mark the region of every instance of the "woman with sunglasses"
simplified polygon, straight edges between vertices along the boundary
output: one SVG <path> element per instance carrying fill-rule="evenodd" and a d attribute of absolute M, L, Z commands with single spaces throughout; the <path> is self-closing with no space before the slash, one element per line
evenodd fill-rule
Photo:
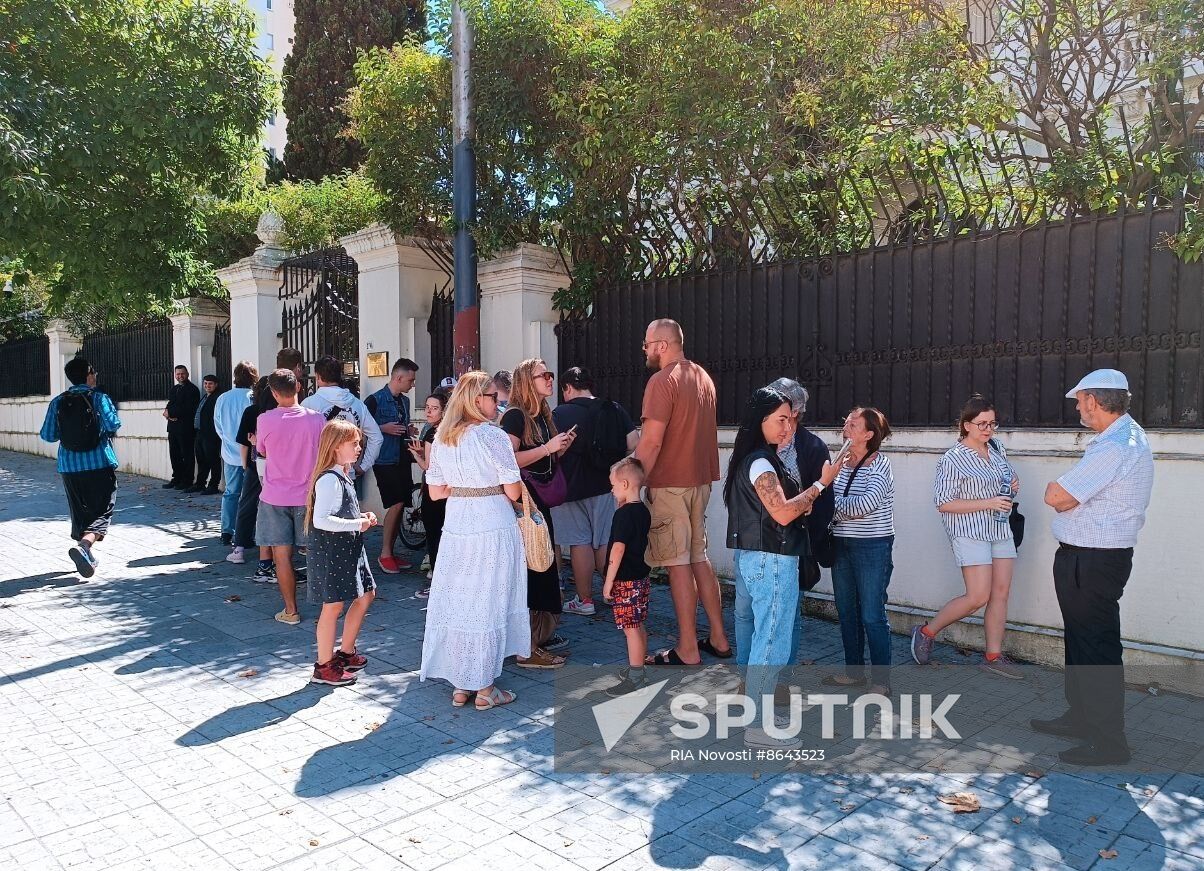
<path fill-rule="evenodd" d="M 1017 552 L 1009 522 L 1014 496 L 1019 492 L 1019 480 L 1001 444 L 993 437 L 999 425 L 993 403 L 976 394 L 964 405 L 959 422 L 960 440 L 944 454 L 938 465 L 934 486 L 934 500 L 944 522 L 967 592 L 951 600 L 926 624 L 912 629 L 911 654 L 918 665 L 929 662 L 936 635 L 946 627 L 984 608 L 985 656 L 980 668 L 1007 678 L 1020 679 L 1024 674 L 1001 652 L 1013 569 Z"/>
<path fill-rule="evenodd" d="M 555 541 L 551 512 L 545 496 L 555 484 L 558 460 L 573 442 L 574 435 L 557 432 L 548 400 L 553 395 L 555 376 L 540 359 L 523 360 L 513 372 L 509 405 L 500 421 L 501 428 L 509 436 L 519 468 L 535 503 L 547 524 L 551 540 Z M 556 562 L 544 571 L 527 570 L 527 594 L 531 631 L 531 655 L 516 661 L 521 668 L 554 669 L 564 666 L 565 658 L 553 652 L 567 647 L 567 641 L 555 631 L 562 611 L 562 599 Z"/>

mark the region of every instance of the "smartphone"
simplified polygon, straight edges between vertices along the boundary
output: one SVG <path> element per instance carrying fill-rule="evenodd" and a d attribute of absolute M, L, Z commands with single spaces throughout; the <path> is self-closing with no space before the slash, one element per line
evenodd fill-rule
<path fill-rule="evenodd" d="M 568 435 L 573 435 L 577 429 L 577 425 L 573 425 L 567 432 Z"/>
<path fill-rule="evenodd" d="M 851 447 L 851 439 L 845 439 L 833 463 L 838 466 Z"/>

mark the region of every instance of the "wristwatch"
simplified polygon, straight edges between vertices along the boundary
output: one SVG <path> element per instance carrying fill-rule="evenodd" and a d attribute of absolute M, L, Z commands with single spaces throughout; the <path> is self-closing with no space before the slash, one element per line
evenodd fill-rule
<path fill-rule="evenodd" d="M 819 481 L 815 481 L 811 486 L 817 488 L 817 495 L 821 494 L 826 489 L 824 484 Z"/>

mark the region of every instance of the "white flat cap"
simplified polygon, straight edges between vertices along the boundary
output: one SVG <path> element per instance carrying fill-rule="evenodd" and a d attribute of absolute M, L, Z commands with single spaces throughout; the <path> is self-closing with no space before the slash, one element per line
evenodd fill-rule
<path fill-rule="evenodd" d="M 1112 369 L 1098 369 L 1089 373 L 1080 380 L 1078 384 L 1065 395 L 1067 399 L 1075 399 L 1078 392 L 1091 389 L 1107 389 L 1128 391 L 1129 387 L 1127 378 L 1122 372 Z"/>

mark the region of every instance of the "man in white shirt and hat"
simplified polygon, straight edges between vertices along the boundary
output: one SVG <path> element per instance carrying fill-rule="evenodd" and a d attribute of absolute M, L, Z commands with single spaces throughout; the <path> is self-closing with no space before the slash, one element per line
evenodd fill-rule
<path fill-rule="evenodd" d="M 1079 462 L 1045 490 L 1045 503 L 1058 512 L 1051 526 L 1059 545 L 1053 567 L 1055 587 L 1064 624 L 1066 712 L 1055 719 L 1030 721 L 1036 731 L 1078 739 L 1081 744 L 1058 755 L 1066 763 L 1084 765 L 1114 765 L 1128 763 L 1131 754 L 1124 733 L 1124 682 L 1119 603 L 1132 568 L 1133 551 L 1151 498 L 1154 470 L 1152 453 L 1144 430 L 1128 413 L 1131 397 L 1126 376 L 1117 370 L 1101 369 L 1087 374 L 1066 396 L 1076 400 L 1082 424 L 1097 433 Z"/>

